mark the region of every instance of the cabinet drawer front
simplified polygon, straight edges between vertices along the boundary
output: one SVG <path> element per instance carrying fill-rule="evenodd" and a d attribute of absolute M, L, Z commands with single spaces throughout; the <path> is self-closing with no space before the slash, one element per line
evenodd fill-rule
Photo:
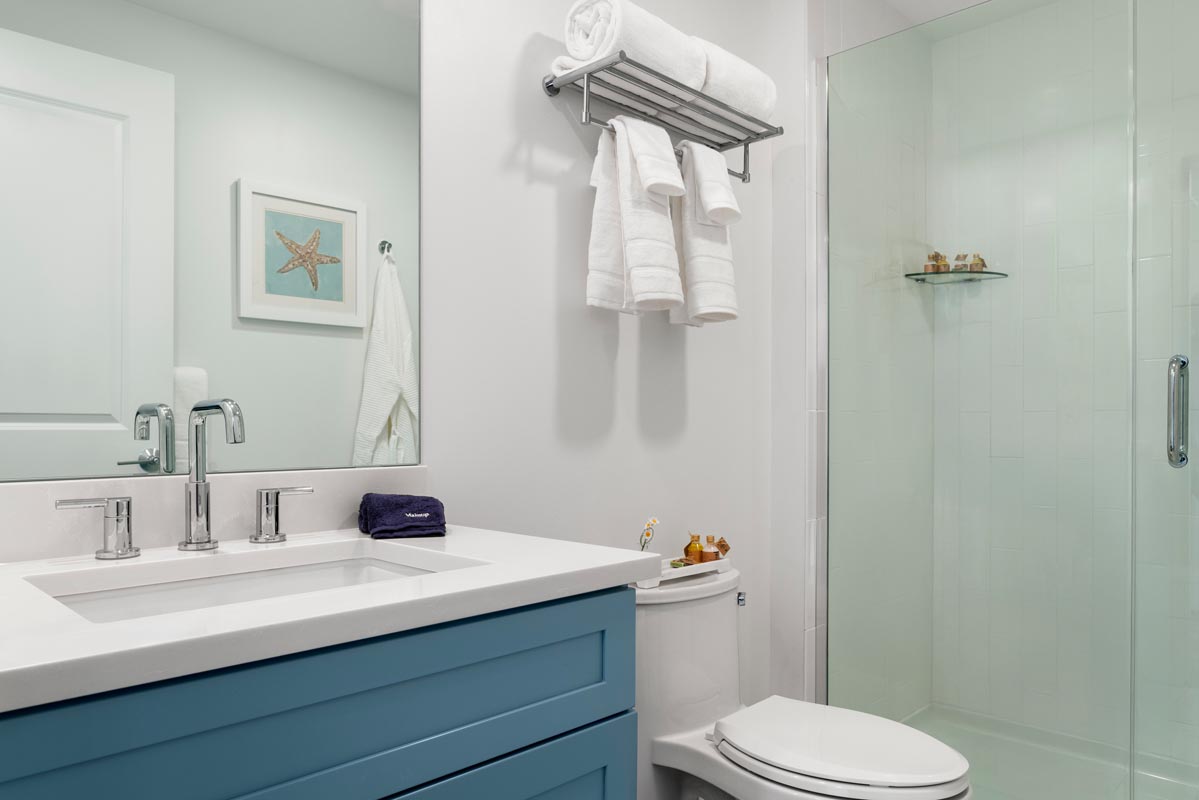
<path fill-rule="evenodd" d="M 59 800 L 77 791 L 132 800 L 205 800 L 229 797 L 372 800 L 430 781 L 632 708 L 634 700 L 634 605 L 631 590 L 617 589 L 42 707 L 0 715 L 0 798 Z"/>
<path fill-rule="evenodd" d="M 463 800 L 467 798 L 486 798 L 490 800 L 630 800 L 636 795 L 636 714 L 629 712 L 618 717 L 531 748 L 484 766 L 397 796 L 394 800 Z"/>

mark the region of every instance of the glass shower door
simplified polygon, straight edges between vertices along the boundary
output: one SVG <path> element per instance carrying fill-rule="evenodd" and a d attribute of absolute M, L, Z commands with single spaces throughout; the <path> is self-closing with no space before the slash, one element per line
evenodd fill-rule
<path fill-rule="evenodd" d="M 1134 789 L 1137 800 L 1199 798 L 1199 471 L 1199 464 L 1172 465 L 1167 443 L 1171 418 L 1196 411 L 1195 396 L 1187 407 L 1170 360 L 1177 355 L 1199 358 L 1199 79 L 1199 3 L 1168 0 L 1137 0 L 1136 294 L 1135 539 Z"/>

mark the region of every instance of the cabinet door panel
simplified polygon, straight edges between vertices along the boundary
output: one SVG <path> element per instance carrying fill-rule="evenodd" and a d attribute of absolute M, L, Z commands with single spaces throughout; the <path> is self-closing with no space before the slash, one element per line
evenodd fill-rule
<path fill-rule="evenodd" d="M 628 800 L 636 795 L 636 714 L 630 712 L 620 716 L 530 748 L 490 764 L 398 796 L 396 800 L 462 800 L 485 797 L 489 800 Z"/>

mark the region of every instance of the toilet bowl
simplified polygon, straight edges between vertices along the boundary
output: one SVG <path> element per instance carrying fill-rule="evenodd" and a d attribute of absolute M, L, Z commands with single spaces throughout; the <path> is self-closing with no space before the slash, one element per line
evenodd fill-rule
<path fill-rule="evenodd" d="M 654 589 L 637 588 L 637 620 L 638 800 L 965 800 L 970 797 L 967 760 L 937 739 L 895 721 L 855 711 L 775 696 L 745 707 L 739 695 L 737 570 L 669 580 L 669 575 Z"/>

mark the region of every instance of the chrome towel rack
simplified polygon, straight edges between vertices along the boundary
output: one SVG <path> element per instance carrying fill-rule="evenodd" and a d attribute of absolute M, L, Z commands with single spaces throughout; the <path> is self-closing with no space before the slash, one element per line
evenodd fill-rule
<path fill-rule="evenodd" d="M 783 134 L 783 128 L 771 125 L 681 83 L 628 57 L 624 50 L 560 76 L 547 75 L 541 85 L 548 96 L 555 97 L 566 87 L 580 92 L 584 98 L 579 122 L 611 130 L 610 123 L 594 118 L 592 100 L 599 99 L 616 109 L 616 113 L 629 115 L 658 125 L 679 137 L 702 144 L 722 152 L 738 148 L 743 150 L 743 166 L 741 171 L 728 170 L 730 174 L 746 183 L 750 181 L 750 144 Z"/>

